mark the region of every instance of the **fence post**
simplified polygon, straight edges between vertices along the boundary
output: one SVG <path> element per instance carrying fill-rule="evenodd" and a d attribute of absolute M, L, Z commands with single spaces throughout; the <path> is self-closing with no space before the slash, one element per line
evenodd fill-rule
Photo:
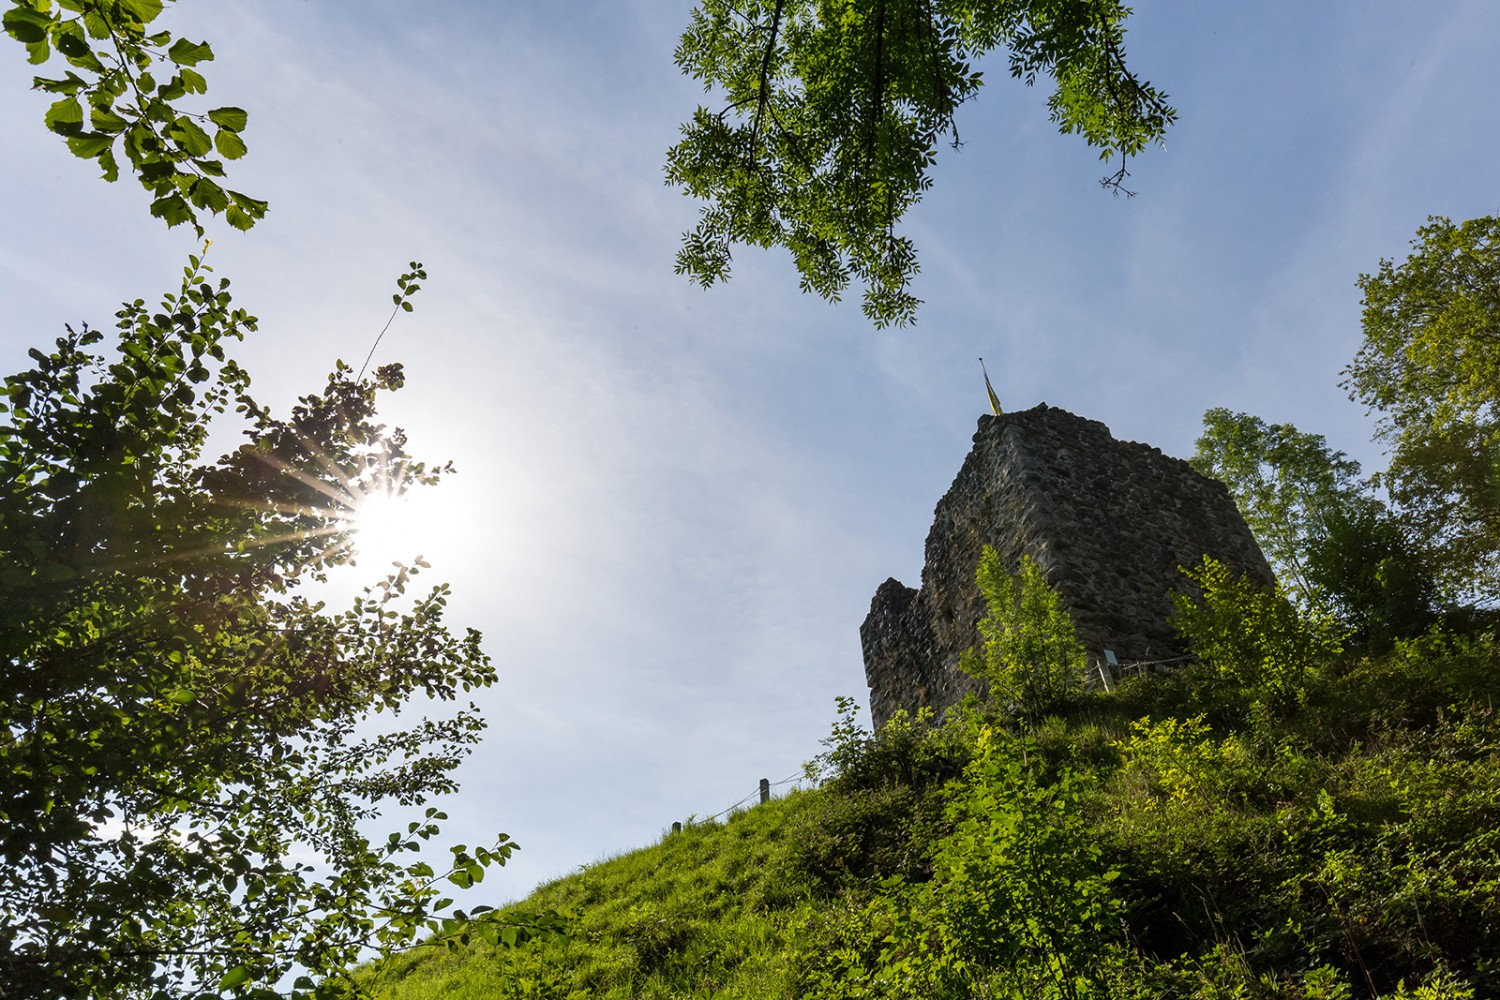
<path fill-rule="evenodd" d="M 762 778 L 759 783 L 760 799 L 761 805 L 770 801 L 770 783 L 768 778 Z"/>
<path fill-rule="evenodd" d="M 680 821 L 674 821 L 672 824 L 672 833 L 681 833 L 682 825 Z"/>

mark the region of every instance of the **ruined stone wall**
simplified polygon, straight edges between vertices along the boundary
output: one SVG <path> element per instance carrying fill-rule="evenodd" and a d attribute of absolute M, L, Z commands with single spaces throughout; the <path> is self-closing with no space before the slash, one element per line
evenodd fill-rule
<path fill-rule="evenodd" d="M 891 579 L 880 586 L 860 632 L 873 718 L 878 728 L 900 707 L 912 712 L 926 704 L 941 712 L 978 685 L 956 668 L 960 653 L 979 642 L 976 624 L 985 612 L 974 576 L 984 545 L 992 545 L 1012 570 L 1026 553 L 1039 564 L 1047 581 L 1059 591 L 1093 663 L 1111 649 L 1121 662 L 1162 660 L 1182 654 L 1170 624 L 1173 592 L 1188 589 L 1179 567 L 1197 565 L 1206 554 L 1267 584 L 1273 574 L 1224 486 L 1150 446 L 1115 440 L 1104 425 L 1043 404 L 1028 411 L 981 417 L 972 448 L 950 490 L 937 505 L 919 591 Z"/>

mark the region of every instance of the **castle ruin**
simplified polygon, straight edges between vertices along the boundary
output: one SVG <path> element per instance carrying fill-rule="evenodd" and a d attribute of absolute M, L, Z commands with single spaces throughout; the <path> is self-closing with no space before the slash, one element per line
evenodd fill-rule
<path fill-rule="evenodd" d="M 1167 661 L 1183 654 L 1170 624 L 1173 593 L 1191 586 L 1179 568 L 1197 566 L 1206 554 L 1262 583 L 1273 583 L 1272 572 L 1224 485 L 1150 446 L 1115 440 L 1105 425 L 1043 404 L 1029 410 L 980 418 L 974 444 L 951 488 L 938 504 L 927 540 L 920 590 L 890 579 L 879 587 L 860 631 L 873 720 L 878 729 L 900 708 L 912 713 L 926 705 L 941 713 L 980 685 L 957 668 L 959 654 L 981 642 L 976 625 L 986 611 L 974 577 L 984 545 L 992 545 L 1013 571 L 1024 554 L 1037 561 L 1047 582 L 1059 592 L 1089 657 L 1092 672 L 1111 672 L 1106 651 L 1122 664 Z"/>

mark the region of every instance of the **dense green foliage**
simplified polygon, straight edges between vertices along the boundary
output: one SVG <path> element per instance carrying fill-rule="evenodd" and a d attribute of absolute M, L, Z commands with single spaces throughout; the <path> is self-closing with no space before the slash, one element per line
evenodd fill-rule
<path fill-rule="evenodd" d="M 1382 259 L 1378 272 L 1358 279 L 1364 294 L 1364 343 L 1344 375 L 1350 395 L 1382 413 L 1376 436 L 1392 449 L 1389 468 L 1362 479 L 1359 465 L 1328 446 L 1323 437 L 1220 408 L 1207 410 L 1193 465 L 1226 484 L 1290 595 L 1303 606 L 1322 605 L 1337 611 L 1368 642 L 1418 635 L 1438 618 L 1479 620 L 1494 612 L 1500 577 L 1500 220 L 1484 216 L 1458 225 L 1438 217 L 1417 231 L 1413 253 L 1400 265 Z"/>
<path fill-rule="evenodd" d="M 1175 627 L 1195 654 L 1229 683 L 1263 693 L 1268 701 L 1284 709 L 1305 700 L 1307 678 L 1318 663 L 1341 652 L 1346 634 L 1336 621 L 1315 605 L 1298 610 L 1279 587 L 1263 588 L 1245 577 L 1237 577 L 1222 564 L 1206 556 L 1201 566 L 1186 572 L 1198 591 L 1196 599 L 1180 593 L 1172 594 L 1176 608 Z"/>
<path fill-rule="evenodd" d="M 453 786 L 450 773 L 483 729 L 473 706 L 403 727 L 376 724 L 416 698 L 451 702 L 495 679 L 477 633 L 453 634 L 443 622 L 447 587 L 408 593 L 421 565 L 401 566 L 341 611 L 303 596 L 297 585 L 351 559 L 349 517 L 362 497 L 432 481 L 441 473 L 409 458 L 402 435 L 373 421 L 376 392 L 401 386 L 399 365 L 355 381 L 341 364 L 320 394 L 305 396 L 283 420 L 258 403 L 228 348 L 257 322 L 232 304 L 227 281 L 211 282 L 207 265 L 193 257 L 178 289 L 153 310 L 137 299 L 120 310 L 112 345 L 99 329 L 71 330 L 0 389 L 0 958 L 5 998 L 242 996 L 298 973 L 274 995 L 340 996 L 347 969 L 366 948 L 397 949 L 442 926 L 440 883 L 470 883 L 512 848 L 457 850 L 446 873 L 405 857 L 437 832 L 441 814 L 431 808 L 382 843 L 363 833 L 386 806 L 413 807 Z M 210 421 L 238 416 L 248 441 L 215 464 L 202 459 Z"/>
<path fill-rule="evenodd" d="M 223 186 L 224 161 L 237 159 L 247 152 L 241 135 L 249 118 L 243 109 L 225 106 L 196 112 L 184 109 L 192 96 L 206 93 L 208 83 L 196 67 L 215 58 L 209 44 L 175 36 L 153 24 L 171 0 L 10 0 L 3 16 L 4 33 L 26 47 L 30 63 L 40 66 L 59 56 L 68 66 L 61 77 L 34 77 L 35 88 L 58 97 L 45 114 L 45 127 L 60 136 L 76 156 L 97 162 L 106 181 L 117 180 L 122 158 L 151 197 L 150 213 L 172 226 L 187 222 L 202 232 L 198 213 L 223 214 L 232 227 L 248 229 L 265 214 L 267 203 Z"/>
<path fill-rule="evenodd" d="M 1277 576 L 1295 598 L 1304 603 L 1316 599 L 1322 591 L 1309 564 L 1314 544 L 1328 533 L 1331 521 L 1372 501 L 1357 462 L 1330 448 L 1321 435 L 1303 433 L 1291 424 L 1268 424 L 1257 416 L 1216 407 L 1204 413 L 1204 427 L 1191 462 L 1198 471 L 1221 481 L 1228 487 Z"/>
<path fill-rule="evenodd" d="M 1176 114 L 1156 89 L 1126 68 L 1123 24 L 1130 10 L 1113 0 L 701 0 L 675 53 L 682 71 L 723 96 L 720 107 L 699 107 L 668 156 L 667 181 L 706 203 L 697 228 L 685 235 L 676 268 L 706 286 L 729 276 L 734 245 L 783 246 L 792 254 L 805 290 L 837 300 L 853 279 L 865 285 L 864 312 L 879 326 L 912 322 L 919 302 L 908 289 L 918 269 L 914 244 L 896 226 L 928 187 L 939 142 L 959 143 L 955 114 L 980 88 L 983 75 L 970 64 L 995 49 L 1008 52 L 1010 74 L 1031 86 L 1039 76 L 1052 76 L 1056 86 L 1048 105 L 1062 132 L 1079 134 L 1106 159 L 1119 157 L 1122 164 L 1104 183 L 1118 189 L 1127 175 L 1123 162 L 1163 136 Z"/>
<path fill-rule="evenodd" d="M 977 574 L 978 587 L 991 613 L 978 624 L 984 641 L 983 651 L 970 651 L 961 659 L 961 669 L 986 681 L 991 699 L 1035 717 L 1080 694 L 1085 686 L 1086 656 L 1057 593 L 1047 585 L 1037 562 L 1024 555 L 1016 573 L 1009 574 L 994 547 L 984 546 Z"/>
<path fill-rule="evenodd" d="M 1413 527 L 1435 541 L 1434 565 L 1454 586 L 1491 597 L 1500 586 L 1500 217 L 1480 217 L 1459 224 L 1435 217 L 1417 231 L 1411 255 L 1400 265 L 1383 259 L 1375 275 L 1362 275 L 1364 343 L 1345 374 L 1350 396 L 1381 412 L 1380 436 L 1391 448 L 1391 464 L 1383 479 Z"/>
<path fill-rule="evenodd" d="M 1302 608 L 1334 611 L 1364 640 L 1378 643 L 1423 633 L 1436 617 L 1442 600 L 1431 564 L 1433 547 L 1387 507 L 1355 461 L 1329 447 L 1322 436 L 1302 432 L 1290 424 L 1270 424 L 1252 415 L 1215 407 L 1204 414 L 1204 429 L 1191 462 L 1197 470 L 1226 484 L 1287 594 Z"/>
<path fill-rule="evenodd" d="M 395 1000 L 422 998 L 899 998 L 1415 998 L 1451 1000 L 1500 992 L 1500 722 L 1500 645 L 1492 634 L 1433 633 L 1400 641 L 1379 657 L 1339 652 L 1336 630 L 1300 614 L 1282 595 L 1249 587 L 1209 565 L 1197 573 L 1205 596 L 1185 607 L 1184 631 L 1205 662 L 1076 696 L 1035 718 L 1001 697 L 957 711 L 944 725 L 898 715 L 879 735 L 860 730 L 848 701 L 815 770 L 832 774 L 822 787 L 712 823 L 693 824 L 652 847 L 597 864 L 542 888 L 514 912 L 553 906 L 569 915 L 570 933 L 502 951 L 489 945 L 424 950 L 365 971 L 376 994 Z M 992 602 L 992 618 L 1012 611 Z"/>
<path fill-rule="evenodd" d="M 284 420 L 249 395 L 249 376 L 230 356 L 231 345 L 257 326 L 196 256 L 155 311 L 139 299 L 121 308 L 113 338 L 87 326 L 29 354 L 36 366 L 6 379 L 0 394 L 0 855 L 0 994 L 8 1000 L 83 998 L 343 997 L 358 989 L 347 972 L 361 956 L 392 953 L 466 918 L 444 891 L 469 887 L 514 850 L 504 835 L 492 848 L 456 846 L 438 866 L 414 857 L 446 817 L 425 800 L 454 789 L 452 772 L 484 727 L 473 705 L 401 725 L 393 718 L 419 700 L 440 709 L 496 677 L 475 631 L 455 635 L 444 623 L 447 587 L 413 588 L 424 564 L 399 565 L 339 611 L 299 587 L 352 560 L 352 517 L 364 499 L 435 482 L 442 472 L 410 459 L 402 433 L 375 422 L 376 394 L 401 387 L 399 364 L 356 375 L 340 362 L 321 393 L 303 397 Z M 37 66 L 59 56 L 69 68 L 34 85 L 55 97 L 44 123 L 113 182 L 124 161 L 151 196 L 150 212 L 172 226 L 221 212 L 232 227 L 248 229 L 265 213 L 265 203 L 221 186 L 225 161 L 242 157 L 247 114 L 234 106 L 189 110 L 212 49 L 154 26 L 168 0 L 10 0 L 2 24 Z M 203 460 L 210 427 L 237 420 L 248 442 L 216 463 Z M 397 311 L 408 310 L 425 272 L 415 261 L 393 297 Z M 414 812 L 396 833 L 372 842 L 369 833 L 391 808 Z M 529 930 L 513 921 L 488 925 L 513 942 Z"/>

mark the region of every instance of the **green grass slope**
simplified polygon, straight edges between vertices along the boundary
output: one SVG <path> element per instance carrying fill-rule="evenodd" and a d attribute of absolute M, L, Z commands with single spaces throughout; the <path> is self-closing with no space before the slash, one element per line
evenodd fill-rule
<path fill-rule="evenodd" d="M 515 948 L 477 939 L 465 948 L 424 947 L 387 963 L 368 982 L 378 995 L 395 1000 L 436 997 L 472 1000 L 505 997 L 787 996 L 793 987 L 787 956 L 799 933 L 796 925 L 819 918 L 827 902 L 793 871 L 794 839 L 825 795 L 802 792 L 731 816 L 727 821 L 691 825 L 658 844 L 611 859 L 539 888 L 532 897 L 500 917 L 551 910 L 568 916 L 567 936 L 541 936 Z"/>
<path fill-rule="evenodd" d="M 543 887 L 497 920 L 554 910 L 566 917 L 569 932 L 503 948 L 476 935 L 465 945 L 424 947 L 367 971 L 367 985 L 387 1000 L 495 998 L 1272 997 L 1500 997 L 1500 992 L 1500 654 L 1494 638 L 1436 634 L 1403 643 L 1381 656 L 1332 655 L 1276 682 L 1211 663 L 1122 684 L 1115 692 L 1075 692 L 1034 712 L 979 705 L 942 727 L 900 718 L 878 736 L 859 731 L 846 711 L 821 759 L 829 776 L 822 787 L 681 832 Z"/>

